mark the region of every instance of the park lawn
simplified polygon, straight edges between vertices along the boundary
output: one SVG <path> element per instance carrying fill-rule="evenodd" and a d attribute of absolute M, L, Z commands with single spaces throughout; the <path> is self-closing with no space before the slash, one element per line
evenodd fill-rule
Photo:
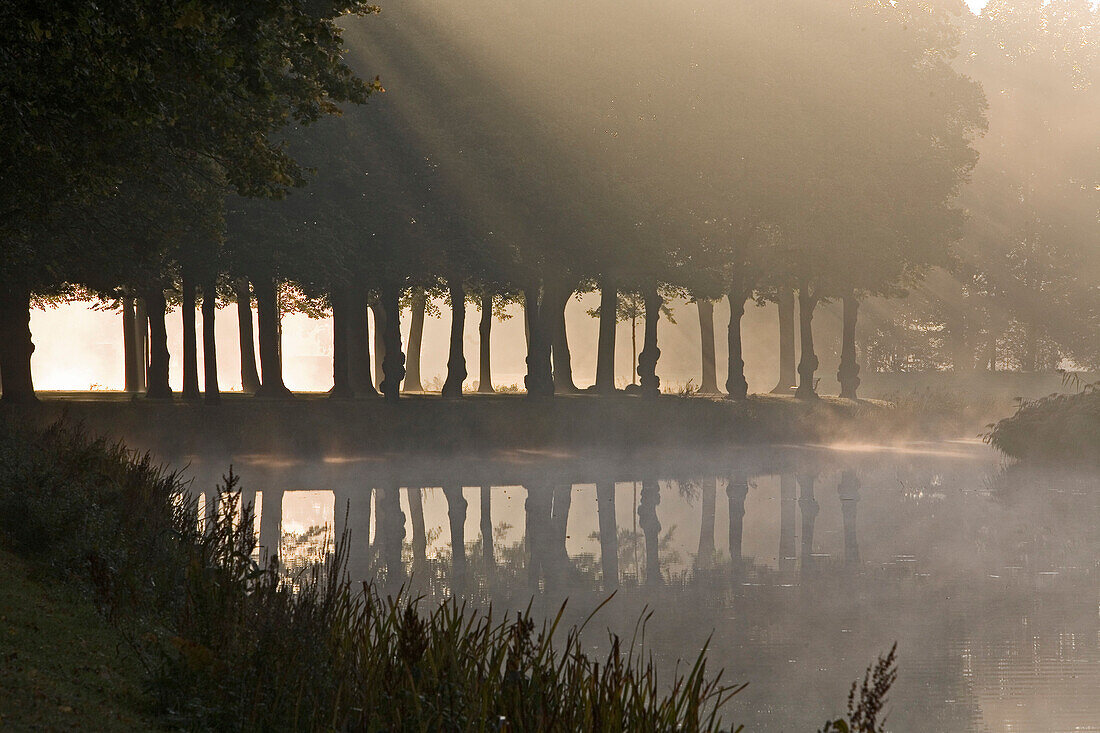
<path fill-rule="evenodd" d="M 155 730 L 159 728 L 141 689 L 141 669 L 114 628 L 99 614 L 91 601 L 66 585 L 36 570 L 35 566 L 0 548 L 0 731 L 57 731 L 80 730 L 111 731 Z"/>

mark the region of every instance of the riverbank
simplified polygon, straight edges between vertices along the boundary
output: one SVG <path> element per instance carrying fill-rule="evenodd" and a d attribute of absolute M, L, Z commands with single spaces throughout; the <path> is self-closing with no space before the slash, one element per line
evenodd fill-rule
<path fill-rule="evenodd" d="M 488 451 L 613 451 L 679 448 L 713 448 L 725 446 L 904 439 L 910 437 L 972 437 L 977 431 L 957 416 L 940 413 L 940 405 L 912 401 L 897 408 L 886 401 L 829 399 L 799 400 L 787 396 L 755 395 L 742 402 L 693 396 L 663 395 L 658 397 L 574 395 L 535 400 L 512 394 L 474 395 L 450 401 L 433 395 L 411 396 L 391 405 L 380 400 L 335 400 L 320 394 L 299 394 L 291 400 L 268 400 L 229 394 L 220 405 L 135 399 L 98 393 L 45 395 L 39 403 L 0 410 L 27 424 L 47 425 L 61 417 L 83 424 L 91 432 L 125 440 L 129 445 L 167 456 L 207 454 L 221 455 L 276 454 L 291 457 L 482 454 Z"/>
<path fill-rule="evenodd" d="M 98 611 L 88 596 L 50 577 L 49 571 L 0 548 L 0 632 L 4 637 L 0 662 L 0 730 L 67 731 L 71 730 L 118 731 L 153 730 L 158 728 L 149 700 L 142 691 L 142 671 L 117 632 Z"/>
<path fill-rule="evenodd" d="M 1055 394 L 1036 400 L 1023 402 L 1015 414 L 996 423 L 989 433 L 989 443 L 1009 457 L 1029 463 L 1100 464 L 1100 387 L 1092 385 L 1076 394 L 1068 395 Z"/>
<path fill-rule="evenodd" d="M 119 670 L 118 689 L 96 680 L 108 666 L 95 651 L 115 647 L 133 652 L 119 668 L 137 669 L 157 720 L 179 729 L 272 730 L 516 729 L 521 730 L 720 730 L 719 708 L 732 692 L 705 663 L 705 650 L 672 679 L 657 681 L 654 663 L 644 648 L 611 637 L 606 652 L 594 657 L 577 630 L 524 613 L 501 616 L 448 601 L 434 606 L 399 596 L 400 577 L 379 578 L 380 586 L 360 590 L 342 572 L 343 542 L 320 562 L 288 577 L 276 561 L 257 566 L 250 508 L 238 516 L 236 481 L 230 472 L 211 524 L 199 525 L 197 507 L 182 478 L 113 443 L 89 439 L 78 429 L 61 424 L 42 431 L 0 422 L 0 585 L 18 598 L 4 603 L 5 633 L 20 642 L 13 652 L 4 651 L 3 704 L 22 707 L 4 721 L 4 729 L 112 729 L 112 719 L 128 730 L 153 727 L 152 719 L 140 717 L 133 676 Z M 30 567 L 41 580 L 25 582 Z"/>

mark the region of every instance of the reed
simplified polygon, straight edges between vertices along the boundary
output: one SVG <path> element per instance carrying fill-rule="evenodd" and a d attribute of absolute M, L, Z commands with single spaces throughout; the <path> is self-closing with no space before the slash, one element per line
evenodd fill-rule
<path fill-rule="evenodd" d="M 0 529 L 4 543 L 85 587 L 126 638 L 129 651 L 143 664 L 150 693 L 169 725 L 192 729 L 397 731 L 402 730 L 542 731 L 561 730 L 723 730 L 721 706 L 743 687 L 726 685 L 707 669 L 706 650 L 670 679 L 660 681 L 644 643 L 647 615 L 642 616 L 630 641 L 609 634 L 605 652 L 597 655 L 584 633 L 585 624 L 562 629 L 564 605 L 553 619 L 538 623 L 529 611 L 500 615 L 451 600 L 433 605 L 400 589 L 387 595 L 376 586 L 353 587 L 343 570 L 346 538 L 341 538 L 323 560 L 289 576 L 275 561 L 261 565 L 256 560 L 251 506 L 239 506 L 239 478 L 230 469 L 220 488 L 219 512 L 210 526 L 199 526 L 195 502 L 181 477 L 118 444 L 90 438 L 78 427 L 59 423 L 41 432 L 9 424 L 0 426 Z"/>

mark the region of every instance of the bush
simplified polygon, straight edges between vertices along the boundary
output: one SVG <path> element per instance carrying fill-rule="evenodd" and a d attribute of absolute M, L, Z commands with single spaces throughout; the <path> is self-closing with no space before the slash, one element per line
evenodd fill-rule
<path fill-rule="evenodd" d="M 986 436 L 987 441 L 1006 455 L 1017 459 L 1048 462 L 1100 462 L 1100 386 L 1090 385 L 1077 394 L 1055 394 L 1036 400 L 1022 402 L 1014 415 L 997 422 Z"/>

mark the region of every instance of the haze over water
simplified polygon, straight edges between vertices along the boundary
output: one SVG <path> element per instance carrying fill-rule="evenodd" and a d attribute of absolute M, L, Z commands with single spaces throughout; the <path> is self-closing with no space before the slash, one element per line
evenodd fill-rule
<path fill-rule="evenodd" d="M 590 624 L 587 641 L 599 649 L 609 628 L 628 636 L 645 607 L 653 612 L 646 631 L 647 645 L 669 672 L 678 660 L 692 661 L 709 636 L 711 668 L 725 667 L 727 680 L 751 683 L 731 704 L 726 718 L 754 730 L 815 730 L 823 711 L 839 709 L 852 679 L 897 641 L 901 672 L 891 699 L 891 731 L 1059 731 L 1100 729 L 1099 508 L 1094 474 L 1006 471 L 1001 459 L 979 442 L 955 441 L 892 446 L 856 445 L 733 450 L 715 454 L 687 452 L 652 461 L 523 457 L 493 462 L 425 458 L 406 462 L 347 457 L 314 462 L 275 456 L 235 457 L 247 496 L 259 489 L 259 531 L 265 552 L 279 536 L 282 560 L 292 566 L 318 556 L 325 533 L 350 531 L 349 571 L 355 578 L 374 578 L 390 591 L 403 582 L 428 596 L 522 610 L 534 595 L 535 612 L 551 616 L 568 597 L 567 621 L 580 621 L 615 589 L 618 593 Z M 211 485 L 228 456 L 191 456 L 198 487 Z M 281 534 L 276 536 L 269 502 L 281 495 Z M 482 531 L 492 525 L 492 556 L 486 554 Z M 616 543 L 607 541 L 613 515 Z"/>

